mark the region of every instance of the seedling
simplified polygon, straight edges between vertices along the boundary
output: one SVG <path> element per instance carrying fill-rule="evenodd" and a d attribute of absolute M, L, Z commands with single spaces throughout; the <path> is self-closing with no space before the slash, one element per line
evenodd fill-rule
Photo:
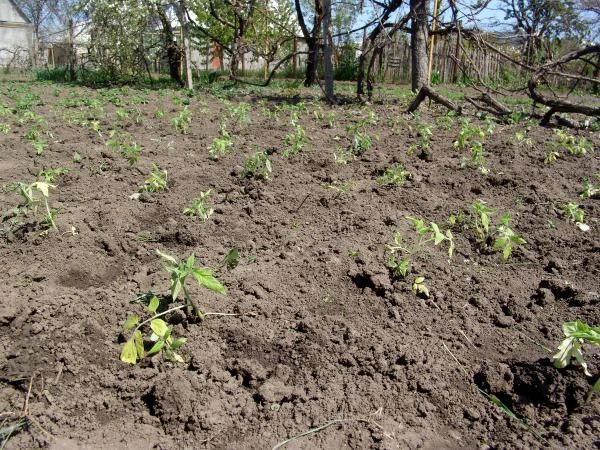
<path fill-rule="evenodd" d="M 203 222 L 207 220 L 211 217 L 214 212 L 214 208 L 204 204 L 206 200 L 212 192 L 212 188 L 208 190 L 200 193 L 200 195 L 193 200 L 191 205 L 183 210 L 184 215 L 192 217 L 197 217 Z"/>
<path fill-rule="evenodd" d="M 500 220 L 500 225 L 496 230 L 497 237 L 494 242 L 493 249 L 502 251 L 502 257 L 505 262 L 510 258 L 513 248 L 518 245 L 523 245 L 527 243 L 522 237 L 518 235 L 509 227 L 510 221 L 510 217 L 507 212 Z"/>
<path fill-rule="evenodd" d="M 244 165 L 244 169 L 242 171 L 240 175 L 241 178 L 248 178 L 250 177 L 267 180 L 272 171 L 272 165 L 267 153 L 263 151 L 258 151 L 252 156 L 247 159 Z"/>
<path fill-rule="evenodd" d="M 293 131 L 287 134 L 284 138 L 284 143 L 285 147 L 286 147 L 282 153 L 284 157 L 289 158 L 295 156 L 302 151 L 308 146 L 308 138 L 305 129 L 300 125 L 292 121 Z"/>
<path fill-rule="evenodd" d="M 157 254 L 162 258 L 166 270 L 171 274 L 170 287 L 170 293 L 172 301 L 176 301 L 182 293 L 183 294 L 186 304 L 194 313 L 199 319 L 203 320 L 206 314 L 200 310 L 192 299 L 185 285 L 185 281 L 189 275 L 192 275 L 200 285 L 218 293 L 225 294 L 225 289 L 217 279 L 213 275 L 212 271 L 207 268 L 199 268 L 195 267 L 195 256 L 193 252 L 185 262 L 179 262 L 171 256 L 157 250 Z"/>
<path fill-rule="evenodd" d="M 59 167 L 55 169 L 49 168 L 51 169 L 43 169 L 38 172 L 37 176 L 50 185 L 56 182 L 60 178 L 64 176 L 69 173 L 69 168 Z"/>
<path fill-rule="evenodd" d="M 406 277 L 411 265 L 412 259 L 422 252 L 426 245 L 430 243 L 436 246 L 446 242 L 448 246 L 448 262 L 452 259 L 455 246 L 453 236 L 451 230 L 442 231 L 436 223 L 430 221 L 430 225 L 426 226 L 423 219 L 410 217 L 405 218 L 414 225 L 416 237 L 413 241 L 412 245 L 405 244 L 402 236 L 398 231 L 394 232 L 394 242 L 390 245 L 386 245 L 386 250 L 388 254 L 387 265 L 396 276 Z"/>
<path fill-rule="evenodd" d="M 0 123 L 0 133 L 6 135 L 10 134 L 11 128 L 10 124 L 4 123 Z"/>
<path fill-rule="evenodd" d="M 348 256 L 352 259 L 357 259 L 360 255 L 360 251 L 357 249 L 349 249 L 348 252 Z"/>
<path fill-rule="evenodd" d="M 457 140 L 453 144 L 454 148 L 459 150 L 463 150 L 467 148 L 470 143 L 474 142 L 482 142 L 485 138 L 485 134 L 483 130 L 477 125 L 472 125 L 467 118 L 460 118 L 459 120 L 461 127 Z"/>
<path fill-rule="evenodd" d="M 417 150 L 421 150 L 423 152 L 428 152 L 430 145 L 430 138 L 432 134 L 432 126 L 426 123 L 418 123 L 416 126 L 417 130 L 418 140 L 416 143 L 411 144 L 407 150 L 407 155 L 413 155 Z"/>
<path fill-rule="evenodd" d="M 217 293 L 225 294 L 225 289 L 215 277 L 210 269 L 195 267 L 195 256 L 192 252 L 185 262 L 180 262 L 171 256 L 157 250 L 158 255 L 162 258 L 165 268 L 171 274 L 170 285 L 170 300 L 175 303 L 182 293 L 185 303 L 157 313 L 161 301 L 154 295 L 150 297 L 148 309 L 154 315 L 141 323 L 138 316 L 130 316 L 125 323 L 124 328 L 126 332 L 133 330 L 130 337 L 122 348 L 120 360 L 130 364 L 135 364 L 142 358 L 162 351 L 166 359 L 178 362 L 183 362 L 183 358 L 175 352 L 185 343 L 185 338 L 173 339 L 171 330 L 165 321 L 159 318 L 173 312 L 186 308 L 197 318 L 201 320 L 211 313 L 206 313 L 199 309 L 191 297 L 185 285 L 187 277 L 191 275 L 195 278 L 199 285 Z M 147 324 L 151 327 L 152 333 L 149 340 L 155 344 L 146 352 L 141 328 Z"/>
<path fill-rule="evenodd" d="M 229 117 L 236 121 L 238 126 L 242 127 L 250 123 L 251 123 L 251 119 L 248 114 L 251 109 L 251 105 L 245 102 L 241 102 L 235 106 L 228 105 Z"/>
<path fill-rule="evenodd" d="M 156 118 L 163 118 L 165 114 L 165 113 L 164 109 L 159 107 L 154 111 L 153 116 Z"/>
<path fill-rule="evenodd" d="M 345 165 L 351 160 L 355 158 L 355 154 L 352 148 L 345 148 L 339 145 L 337 145 L 333 153 L 334 159 L 335 164 Z"/>
<path fill-rule="evenodd" d="M 482 245 L 486 245 L 491 235 L 490 230 L 490 217 L 496 212 L 484 205 L 486 203 L 480 200 L 473 203 L 472 205 L 472 209 L 474 213 L 474 226 L 477 234 L 478 240 Z"/>
<path fill-rule="evenodd" d="M 337 192 L 337 196 L 339 196 L 346 193 L 350 190 L 352 189 L 353 185 L 352 181 L 347 180 L 342 182 L 338 181 L 333 182 L 324 184 L 325 188 L 333 190 Z"/>
<path fill-rule="evenodd" d="M 553 147 L 548 147 L 546 150 L 546 155 L 544 160 L 544 164 L 550 164 L 555 161 L 560 155 L 558 151 Z"/>
<path fill-rule="evenodd" d="M 24 200 L 23 212 L 33 211 L 34 216 L 37 215 L 38 207 L 42 203 L 46 211 L 46 214 L 42 220 L 41 223 L 44 228 L 53 228 L 57 230 L 55 222 L 55 217 L 58 210 L 49 208 L 49 189 L 55 188 L 55 186 L 45 182 L 38 181 L 30 184 L 19 183 L 18 188 L 20 194 Z"/>
<path fill-rule="evenodd" d="M 581 321 L 577 320 L 576 321 L 563 323 L 562 327 L 565 338 L 558 347 L 558 352 L 553 355 L 554 366 L 561 369 L 570 364 L 581 366 L 586 376 L 591 376 L 583 354 L 583 345 L 587 342 L 600 349 L 600 327 L 596 327 L 590 326 Z M 600 393 L 600 378 L 598 378 L 590 391 L 588 395 L 588 402 L 594 392 Z"/>
<path fill-rule="evenodd" d="M 363 131 L 356 130 L 354 134 L 352 148 L 354 154 L 358 156 L 370 150 L 373 144 L 372 137 L 367 133 Z"/>
<path fill-rule="evenodd" d="M 600 196 L 600 184 L 594 184 L 587 177 L 583 179 L 583 188 L 579 196 L 582 198 L 595 198 Z M 600 180 L 600 173 L 593 175 L 596 179 Z"/>
<path fill-rule="evenodd" d="M 31 142 L 36 152 L 36 155 L 41 156 L 44 152 L 47 147 L 48 147 L 48 143 L 44 140 L 36 140 Z"/>
<path fill-rule="evenodd" d="M 120 357 L 121 361 L 134 365 L 142 358 L 154 355 L 162 350 L 165 359 L 170 361 L 182 363 L 185 361 L 176 351 L 188 340 L 184 337 L 174 339 L 172 335 L 172 330 L 165 321 L 159 318 L 160 317 L 185 307 L 185 305 L 178 306 L 158 314 L 156 312 L 160 302 L 158 296 L 152 296 L 148 305 L 148 311 L 154 315 L 150 318 L 140 323 L 138 316 L 133 315 L 128 318 L 123 327 L 125 333 L 129 332 L 133 329 L 130 339 L 123 346 Z M 144 339 L 140 329 L 148 323 L 152 332 L 148 340 L 154 344 L 147 351 L 145 350 Z"/>
<path fill-rule="evenodd" d="M 590 227 L 585 222 L 585 211 L 576 204 L 569 201 L 569 202 L 562 204 L 561 207 L 564 215 L 572 222 L 582 231 L 589 231 Z"/>
<path fill-rule="evenodd" d="M 401 163 L 399 163 L 386 169 L 384 173 L 376 179 L 377 184 L 382 185 L 388 185 L 399 186 L 403 184 L 411 175 L 404 167 Z"/>
<path fill-rule="evenodd" d="M 472 203 L 472 223 L 476 234 L 476 238 L 482 249 L 488 249 L 491 245 L 491 249 L 502 252 L 502 259 L 506 262 L 510 257 L 515 247 L 521 245 L 525 245 L 526 241 L 519 235 L 514 232 L 510 227 L 510 217 L 509 213 L 503 214 L 497 225 L 492 225 L 491 218 L 496 212 L 492 209 L 487 207 L 483 201 L 479 200 Z"/>
<path fill-rule="evenodd" d="M 554 146 L 560 149 L 567 150 L 569 154 L 577 156 L 581 156 L 592 150 L 593 147 L 592 144 L 583 137 L 577 139 L 571 135 L 567 132 L 556 128 L 555 133 L 555 139 Z"/>
<path fill-rule="evenodd" d="M 415 295 L 420 296 L 422 296 L 428 299 L 430 295 L 429 290 L 425 283 L 425 278 L 422 276 L 417 276 L 413 282 L 412 287 L 412 291 Z"/>
<path fill-rule="evenodd" d="M 213 142 L 209 148 L 209 154 L 212 160 L 217 160 L 228 153 L 233 144 L 231 136 L 226 129 L 226 123 L 222 122 L 219 128 L 219 137 L 214 138 Z"/>
<path fill-rule="evenodd" d="M 515 132 L 515 139 L 516 143 L 520 146 L 530 147 L 534 144 L 531 138 L 527 136 L 528 129 L 526 129 Z"/>
<path fill-rule="evenodd" d="M 115 110 L 115 114 L 118 120 L 118 121 L 123 122 L 127 119 L 129 118 L 129 114 L 125 109 L 119 108 Z"/>
<path fill-rule="evenodd" d="M 179 112 L 179 114 L 171 119 L 171 123 L 175 131 L 180 131 L 183 135 L 188 133 L 192 118 L 191 111 L 190 113 L 189 109 L 187 105 Z"/>
<path fill-rule="evenodd" d="M 80 163 L 82 160 L 82 158 L 81 154 L 75 151 L 73 154 L 73 162 L 78 163 Z"/>
<path fill-rule="evenodd" d="M 240 254 L 239 256 L 239 251 L 237 248 L 233 247 L 234 248 L 230 249 L 223 259 L 221 263 L 221 265 L 225 267 L 230 271 L 234 269 L 238 266 L 239 262 Z"/>
<path fill-rule="evenodd" d="M 480 171 L 485 174 L 490 171 L 484 166 L 485 161 L 484 148 L 483 144 L 485 137 L 485 133 L 480 126 L 471 124 L 467 118 L 460 118 L 461 127 L 458 138 L 453 144 L 455 149 L 463 150 L 468 148 L 471 154 L 470 161 L 479 168 Z M 464 166 L 468 164 L 464 161 L 463 161 L 462 165 Z"/>
<path fill-rule="evenodd" d="M 129 143 L 125 144 L 121 147 L 121 154 L 127 161 L 131 166 L 135 165 L 139 159 L 141 152 L 141 146 L 134 142 Z"/>
<path fill-rule="evenodd" d="M 163 191 L 168 189 L 167 178 L 167 170 L 162 170 L 154 163 L 152 170 L 148 178 L 144 181 L 144 185 L 140 187 L 140 192 L 152 192 Z"/>

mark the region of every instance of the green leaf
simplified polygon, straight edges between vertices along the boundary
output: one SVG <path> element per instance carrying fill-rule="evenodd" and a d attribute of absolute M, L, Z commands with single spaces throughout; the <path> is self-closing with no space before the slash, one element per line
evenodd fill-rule
<path fill-rule="evenodd" d="M 482 213 L 481 218 L 482 225 L 486 233 L 489 231 L 489 219 L 488 215 Z"/>
<path fill-rule="evenodd" d="M 155 334 L 160 337 L 164 337 L 168 332 L 169 330 L 167 325 L 165 321 L 161 319 L 155 319 L 150 322 L 150 327 Z"/>
<path fill-rule="evenodd" d="M 225 294 L 225 289 L 217 279 L 213 275 L 211 270 L 207 268 L 195 268 L 192 272 L 197 281 L 200 285 L 218 293 Z"/>
<path fill-rule="evenodd" d="M 222 261 L 222 265 L 226 266 L 228 270 L 233 270 L 239 263 L 239 253 L 238 249 L 234 247 L 226 254 Z"/>
<path fill-rule="evenodd" d="M 165 341 L 161 339 L 157 341 L 147 353 L 148 356 L 158 353 L 164 346 L 165 345 Z"/>
<path fill-rule="evenodd" d="M 159 308 L 160 302 L 160 301 L 158 297 L 157 296 L 153 296 L 150 300 L 148 307 L 148 310 L 153 313 L 156 313 L 158 306 Z"/>
<path fill-rule="evenodd" d="M 185 337 L 179 337 L 181 338 L 174 339 L 170 345 L 173 350 L 176 350 L 182 346 L 187 340 Z"/>
<path fill-rule="evenodd" d="M 503 257 L 504 261 L 507 261 L 509 258 L 512 252 L 512 246 L 510 245 L 506 245 L 504 248 L 503 253 Z"/>
<path fill-rule="evenodd" d="M 171 296 L 173 301 L 176 301 L 179 295 L 183 288 L 183 284 L 181 278 L 177 275 L 179 274 L 173 274 L 172 278 L 171 279 Z"/>
<path fill-rule="evenodd" d="M 432 224 L 430 224 L 434 238 L 434 245 L 438 245 L 439 244 L 445 240 L 445 236 L 444 235 L 440 230 L 438 226 L 438 225 L 433 222 L 430 223 Z"/>
<path fill-rule="evenodd" d="M 126 332 L 134 328 L 139 322 L 139 317 L 135 315 L 128 317 L 124 325 L 123 326 L 123 330 Z"/>
<path fill-rule="evenodd" d="M 193 253 L 192 252 L 188 258 L 187 259 L 185 265 L 189 272 L 190 271 L 193 269 L 195 261 L 195 254 Z"/>
<path fill-rule="evenodd" d="M 143 338 L 141 333 L 142 332 L 138 330 L 134 332 L 133 336 L 133 340 L 135 344 L 137 354 L 139 359 L 143 358 L 144 356 L 144 349 Z"/>
<path fill-rule="evenodd" d="M 137 352 L 135 343 L 133 338 L 126 342 L 123 346 L 120 358 L 123 362 L 135 365 L 137 361 Z"/>

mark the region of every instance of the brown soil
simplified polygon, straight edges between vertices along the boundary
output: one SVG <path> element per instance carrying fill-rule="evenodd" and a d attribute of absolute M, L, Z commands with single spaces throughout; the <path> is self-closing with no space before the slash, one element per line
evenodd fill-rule
<path fill-rule="evenodd" d="M 176 132 L 169 122 L 182 108 L 175 102 L 183 93 L 129 91 L 119 94 L 131 112 L 136 95 L 147 96 L 149 103 L 139 105 L 144 122 L 135 124 L 134 114 L 120 124 L 110 102 L 100 123 L 104 139 L 112 127 L 130 133 L 142 147 L 141 160 L 132 168 L 92 130 L 69 122 L 69 117 L 89 109 L 82 106 L 67 107 L 65 100 L 99 98 L 100 92 L 73 87 L 33 84 L 30 89 L 42 99 L 31 109 L 45 118 L 52 135 L 43 156 L 37 156 L 15 114 L 7 113 L 0 121 L 12 125 L 9 135 L 0 135 L 0 184 L 34 180 L 40 168 L 68 167 L 70 171 L 51 192 L 50 206 L 60 209 L 56 219 L 60 230 L 41 235 L 39 219 L 30 216 L 11 230 L 9 218 L 2 223 L 0 281 L 4 287 L 0 308 L 0 411 L 8 421 L 22 410 L 30 380 L 35 375 L 28 400 L 29 426 L 9 438 L 6 448 L 203 448 L 262 449 L 334 420 L 344 419 L 290 443 L 286 448 L 600 448 L 600 396 L 584 402 L 593 381 L 577 368 L 555 369 L 545 348 L 555 349 L 562 339 L 561 323 L 577 319 L 599 325 L 600 224 L 598 199 L 578 199 L 583 177 L 600 172 L 598 151 L 578 157 L 563 153 L 554 164 L 543 165 L 545 150 L 554 139 L 553 129 L 532 128 L 533 147 L 518 146 L 514 134 L 525 125 L 498 125 L 486 141 L 488 175 L 460 163 L 469 152 L 452 149 L 460 127 L 455 120 L 447 130 L 437 120 L 443 111 L 423 108 L 420 119 L 401 115 L 403 106 L 393 102 L 366 107 L 351 105 L 335 108 L 336 125 L 330 129 L 313 114 L 319 102 L 307 102 L 298 122 L 309 132 L 311 150 L 289 160 L 282 156 L 284 135 L 290 131 L 289 111 L 268 119 L 254 96 L 236 97 L 252 104 L 249 126 L 229 126 L 234 142 L 233 152 L 214 162 L 207 151 L 227 106 L 208 94 L 191 99 L 192 125 L 188 135 Z M 200 265 L 213 268 L 228 292 L 222 297 L 187 281 L 195 300 L 207 311 L 242 313 L 237 317 L 213 317 L 196 324 L 178 312 L 168 317 L 175 335 L 189 338 L 181 351 L 185 364 L 168 363 L 159 355 L 131 366 L 119 361 L 122 324 L 131 313 L 145 315 L 143 307 L 130 301 L 148 290 L 167 295 L 170 282 L 155 249 L 182 259 L 194 252 Z M 386 266 L 385 247 L 398 229 L 410 242 L 414 233 L 405 216 L 421 217 L 446 229 L 449 216 L 469 209 L 477 198 L 499 213 L 511 212 L 511 227 L 527 241 L 505 264 L 497 251 L 483 251 L 468 223 L 453 228 L 457 248 L 450 264 L 444 248 L 428 246 L 415 260 L 406 279 L 395 278 Z M 334 164 L 333 150 L 351 144 L 347 126 L 366 116 L 371 108 L 379 122 L 366 128 L 374 138 L 372 149 L 345 165 Z M 274 170 L 268 181 L 239 179 L 242 165 L 257 148 L 269 151 Z M 169 190 L 131 199 L 154 164 L 168 171 Z M 215 214 L 205 223 L 181 214 L 192 199 L 211 187 Z M 571 200 L 584 207 L 591 230 L 583 233 L 563 217 L 558 204 Z M 413 177 L 399 187 L 378 186 L 376 178 L 395 162 L 402 162 Z M 417 141 L 416 125 L 424 122 L 434 125 L 430 153 L 407 155 L 408 146 Z M 13 109 L 29 84 L 5 83 L 0 101 Z M 488 400 L 478 388 L 498 398 L 531 427 L 530 431 Z M 240 249 L 240 264 L 230 272 L 219 264 L 231 247 Z M 416 275 L 424 275 L 431 298 L 418 298 L 410 289 Z M 21 202 L 18 194 L 7 189 L 0 199 L 3 213 Z M 600 354 L 585 353 L 592 374 L 600 372 Z M 326 184 L 352 182 L 347 193 L 327 188 Z M 600 146 L 599 135 L 582 131 L 577 133 Z M 152 116 L 158 106 L 164 108 L 164 118 Z M 74 151 L 83 156 L 80 163 L 73 162 Z M 271 109 L 284 102 L 269 100 Z"/>

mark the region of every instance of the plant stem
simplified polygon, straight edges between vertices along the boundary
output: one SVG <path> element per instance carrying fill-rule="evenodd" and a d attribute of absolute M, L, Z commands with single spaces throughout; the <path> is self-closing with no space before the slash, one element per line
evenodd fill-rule
<path fill-rule="evenodd" d="M 160 313 L 156 314 L 148 319 L 142 322 L 138 325 L 137 326 L 133 332 L 134 333 L 139 330 L 142 326 L 150 322 L 155 319 L 175 311 L 178 310 L 185 308 L 187 305 L 183 304 L 185 305 L 180 305 L 169 309 Z"/>
<path fill-rule="evenodd" d="M 47 216 L 54 229 L 58 231 L 53 217 L 50 210 L 48 203 L 47 198 L 45 198 L 45 205 L 47 213 Z"/>
<path fill-rule="evenodd" d="M 203 313 L 204 316 L 214 315 L 215 316 L 240 316 L 243 314 L 233 313 L 222 313 L 210 312 L 206 312 L 208 313 Z"/>
<path fill-rule="evenodd" d="M 198 318 L 201 320 L 203 319 L 205 315 L 198 307 L 192 299 L 187 290 L 184 284 L 183 286 L 183 290 L 187 305 L 191 307 Z"/>

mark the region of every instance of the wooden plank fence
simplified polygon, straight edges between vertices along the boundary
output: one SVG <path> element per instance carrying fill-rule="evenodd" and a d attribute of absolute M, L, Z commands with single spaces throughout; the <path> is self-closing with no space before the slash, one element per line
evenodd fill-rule
<path fill-rule="evenodd" d="M 463 41 L 461 46 L 457 47 L 456 36 L 437 36 L 435 43 L 433 53 L 432 79 L 444 83 L 460 81 L 465 75 L 461 69 L 461 65 L 469 78 L 475 79 L 479 76 L 485 81 L 495 81 L 500 79 L 503 73 L 503 69 L 511 65 L 510 69 L 518 73 L 518 68 L 505 60 L 499 55 L 484 48 L 480 48 L 468 41 Z M 397 35 L 396 40 L 384 48 L 379 60 L 375 62 L 376 71 L 375 76 L 379 79 L 384 81 L 406 83 L 410 82 L 411 72 L 411 47 L 405 36 Z M 456 64 L 455 60 L 457 56 L 461 64 Z"/>

